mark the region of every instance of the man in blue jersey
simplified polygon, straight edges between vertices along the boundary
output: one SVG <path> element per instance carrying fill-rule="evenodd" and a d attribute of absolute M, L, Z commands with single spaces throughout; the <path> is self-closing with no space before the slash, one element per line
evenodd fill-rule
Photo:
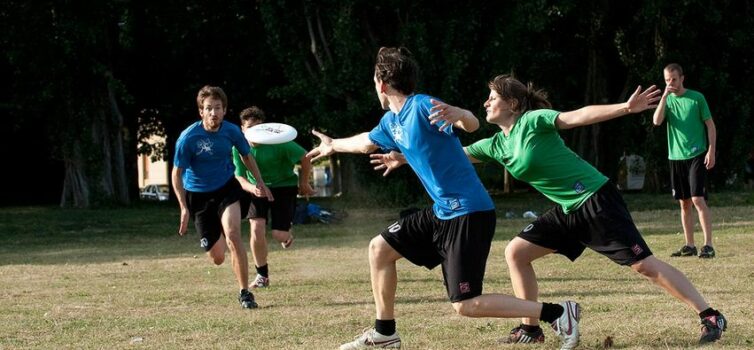
<path fill-rule="evenodd" d="M 378 53 L 374 77 L 376 92 L 382 107 L 387 111 L 374 129 L 348 138 L 334 139 L 316 131 L 312 132 L 321 140 L 321 144 L 307 154 L 314 160 L 337 152 L 370 153 L 380 148 L 384 151 L 400 151 L 419 178 L 433 201 L 433 206 L 399 219 L 370 241 L 369 256 L 371 279 L 376 311 L 375 326 L 353 341 L 342 345 L 339 349 L 400 348 L 401 340 L 396 329 L 394 309 L 397 280 L 396 261 L 404 257 L 413 263 L 431 269 L 441 264 L 447 292 L 453 307 L 458 314 L 470 317 L 536 317 L 551 324 L 563 341 L 563 349 L 571 349 L 578 344 L 579 336 L 578 325 L 580 311 L 578 304 L 569 300 L 559 304 L 533 302 L 501 294 L 482 294 L 486 263 L 495 229 L 495 215 L 493 203 L 475 172 L 454 132 L 455 127 L 471 133 L 479 127 L 478 119 L 469 111 L 448 105 L 429 96 L 414 93 L 418 67 L 406 48 L 381 48 Z"/>
<path fill-rule="evenodd" d="M 227 104 L 227 97 L 220 87 L 206 86 L 198 92 L 197 103 L 201 120 L 194 123 L 183 131 L 176 142 L 172 182 L 181 211 L 179 234 L 185 235 L 191 217 L 200 236 L 200 245 L 215 264 L 220 265 L 225 260 L 226 243 L 231 255 L 232 266 L 240 291 L 238 299 L 243 308 L 251 309 L 257 307 L 253 294 L 249 291 L 247 254 L 241 238 L 241 219 L 246 216 L 251 196 L 247 196 L 234 176 L 235 167 L 231 158 L 233 145 L 238 149 L 247 168 L 251 170 L 257 179 L 262 179 L 254 158 L 249 155 L 250 147 L 238 126 L 224 120 Z M 272 200 L 272 196 L 262 180 L 257 183 L 258 190 Z"/>

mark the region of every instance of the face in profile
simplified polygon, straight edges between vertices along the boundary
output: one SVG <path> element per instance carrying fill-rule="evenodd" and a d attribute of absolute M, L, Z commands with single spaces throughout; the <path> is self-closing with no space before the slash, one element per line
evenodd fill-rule
<path fill-rule="evenodd" d="M 221 100 L 209 97 L 202 102 L 202 107 L 199 112 L 201 117 L 204 128 L 208 131 L 217 131 L 220 127 L 224 118 L 225 111 L 225 107 Z"/>
<path fill-rule="evenodd" d="M 485 101 L 484 105 L 486 113 L 486 120 L 490 123 L 497 124 L 511 117 L 513 113 L 511 110 L 513 106 L 494 90 L 491 89 L 488 99 Z"/>

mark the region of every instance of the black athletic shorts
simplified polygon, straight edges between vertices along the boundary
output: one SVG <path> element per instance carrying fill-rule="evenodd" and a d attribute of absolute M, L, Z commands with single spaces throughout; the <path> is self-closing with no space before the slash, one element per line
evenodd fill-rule
<path fill-rule="evenodd" d="M 274 199 L 271 203 L 267 198 L 251 195 L 251 205 L 248 212 L 249 219 L 253 219 L 262 218 L 267 220 L 269 213 L 272 230 L 289 231 L 291 227 L 296 205 L 296 199 L 298 192 L 298 187 L 293 186 L 288 187 L 270 188 Z"/>
<path fill-rule="evenodd" d="M 471 213 L 448 220 L 442 220 L 436 217 L 431 208 L 426 208 L 400 219 L 381 233 L 382 237 L 405 258 L 414 264 L 432 269 L 441 263 L 446 288 L 450 301 L 455 302 L 473 298 L 482 294 L 484 274 L 496 223 L 494 210 Z"/>
<path fill-rule="evenodd" d="M 609 182 L 604 185 L 579 208 L 566 215 L 560 206 L 556 206 L 540 216 L 517 236 L 534 244 L 554 250 L 574 261 L 581 255 L 584 249 L 588 247 L 622 265 L 631 265 L 653 254 L 636 227 L 624 202 L 614 184 Z"/>
<path fill-rule="evenodd" d="M 706 188 L 707 170 L 704 163 L 706 152 L 693 158 L 684 160 L 670 160 L 671 184 L 673 197 L 677 200 L 688 199 L 692 197 L 704 197 L 706 201 L 708 197 Z"/>
<path fill-rule="evenodd" d="M 196 192 L 186 191 L 188 209 L 197 231 L 201 237 L 200 245 L 205 251 L 209 251 L 214 245 L 223 233 L 223 228 L 221 222 L 222 215 L 226 208 L 241 199 L 245 193 L 236 179 L 233 176 L 227 183 L 217 190 L 210 192 Z M 248 208 L 248 199 L 245 206 Z M 241 213 L 246 213 L 243 209 Z"/>

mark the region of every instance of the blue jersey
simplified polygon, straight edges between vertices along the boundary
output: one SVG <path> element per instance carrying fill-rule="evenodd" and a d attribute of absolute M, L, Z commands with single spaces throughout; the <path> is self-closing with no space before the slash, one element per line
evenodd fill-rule
<path fill-rule="evenodd" d="M 370 141 L 385 151 L 395 150 L 403 153 L 408 163 L 417 175 L 434 202 L 433 209 L 436 216 L 445 220 L 474 212 L 495 209 L 492 201 L 463 150 L 461 143 L 451 126 L 439 132 L 440 123 L 431 126 L 428 118 L 431 106 L 430 96 L 418 94 L 409 96 L 398 115 L 390 111 L 385 113 L 380 122 L 369 134 Z"/>
<path fill-rule="evenodd" d="M 177 140 L 173 166 L 185 169 L 182 177 L 185 190 L 196 192 L 210 192 L 218 189 L 234 176 L 235 167 L 232 158 L 232 147 L 236 147 L 243 156 L 250 153 L 250 147 L 242 133 L 240 127 L 234 124 L 224 121 L 217 132 L 209 132 L 204 129 L 200 120 L 184 130 Z"/>

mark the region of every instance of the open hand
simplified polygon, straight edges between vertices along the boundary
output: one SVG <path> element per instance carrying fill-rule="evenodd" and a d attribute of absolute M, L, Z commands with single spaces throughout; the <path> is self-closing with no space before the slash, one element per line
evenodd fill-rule
<path fill-rule="evenodd" d="M 434 99 L 429 100 L 434 106 L 430 110 L 431 113 L 428 117 L 432 125 L 436 124 L 441 121 L 446 122 L 440 126 L 439 131 L 446 129 L 465 116 L 466 111 L 462 109 Z"/>
<path fill-rule="evenodd" d="M 313 161 L 317 160 L 317 159 L 331 155 L 334 151 L 332 144 L 332 138 L 326 135 L 315 130 L 312 130 L 311 133 L 320 139 L 320 144 L 305 155 Z"/>
<path fill-rule="evenodd" d="M 379 170 L 384 170 L 382 175 L 386 176 L 393 170 L 397 168 L 406 163 L 405 157 L 399 152 L 392 151 L 389 153 L 384 154 L 376 153 L 370 154 L 370 158 L 373 159 L 369 162 L 374 165 L 374 170 L 381 171 Z"/>
<path fill-rule="evenodd" d="M 661 91 L 654 85 L 653 85 L 643 91 L 641 90 L 641 86 L 638 86 L 627 102 L 630 113 L 638 113 L 648 109 L 656 107 L 661 97 L 660 95 Z"/>

